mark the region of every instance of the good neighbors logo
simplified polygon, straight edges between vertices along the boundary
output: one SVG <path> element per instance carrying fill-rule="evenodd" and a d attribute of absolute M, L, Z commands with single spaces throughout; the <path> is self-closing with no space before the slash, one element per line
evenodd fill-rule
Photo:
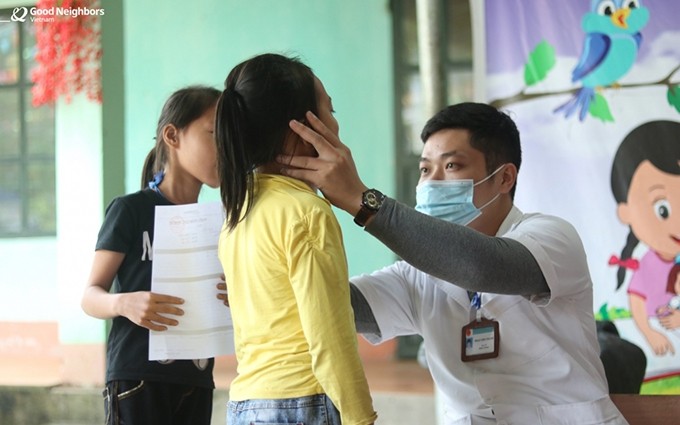
<path fill-rule="evenodd" d="M 103 16 L 106 11 L 102 8 L 92 8 L 80 7 L 72 8 L 54 7 L 50 8 L 24 7 L 15 7 L 9 20 L 4 20 L 0 19 L 0 22 L 26 22 L 27 20 L 31 22 L 53 22 L 55 18 L 65 16 L 75 18 L 82 16 Z"/>

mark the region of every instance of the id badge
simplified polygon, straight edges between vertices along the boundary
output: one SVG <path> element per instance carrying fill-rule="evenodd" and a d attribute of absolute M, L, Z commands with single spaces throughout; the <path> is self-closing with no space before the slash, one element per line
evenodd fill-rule
<path fill-rule="evenodd" d="M 498 357 L 499 349 L 499 322 L 483 318 L 473 320 L 467 325 L 462 328 L 461 360 L 465 362 Z"/>

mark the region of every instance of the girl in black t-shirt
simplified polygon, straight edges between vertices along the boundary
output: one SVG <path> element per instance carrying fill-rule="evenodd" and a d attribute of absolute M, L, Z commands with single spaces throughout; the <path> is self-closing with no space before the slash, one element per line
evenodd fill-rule
<path fill-rule="evenodd" d="M 176 91 L 165 103 L 157 127 L 156 145 L 149 154 L 145 163 L 141 191 L 114 199 L 108 207 L 98 238 L 91 273 L 82 300 L 82 309 L 94 318 L 113 319 L 107 343 L 106 387 L 104 393 L 107 425 L 128 424 L 150 425 L 181 424 L 210 424 L 214 384 L 212 374 L 214 359 L 159 361 L 148 361 L 149 330 L 163 331 L 177 324 L 183 314 L 183 300 L 177 297 L 151 292 L 152 250 L 155 206 L 196 203 L 203 184 L 216 188 L 219 184 L 216 163 L 216 149 L 213 135 L 216 102 L 221 92 L 211 87 L 193 86 Z"/>

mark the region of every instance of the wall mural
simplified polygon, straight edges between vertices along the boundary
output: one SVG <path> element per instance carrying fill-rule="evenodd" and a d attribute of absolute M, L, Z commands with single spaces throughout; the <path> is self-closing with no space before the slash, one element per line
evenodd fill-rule
<path fill-rule="evenodd" d="M 579 231 L 587 253 L 594 286 L 596 318 L 613 321 L 622 337 L 641 347 L 647 356 L 647 368 L 642 393 L 680 393 L 680 20 L 680 3 L 663 0 L 578 0 L 567 2 L 536 0 L 470 2 L 484 18 L 475 40 L 485 40 L 484 74 L 485 100 L 507 111 L 516 120 L 522 135 L 524 160 L 519 175 L 515 203 L 523 212 L 541 211 L 568 219 Z"/>

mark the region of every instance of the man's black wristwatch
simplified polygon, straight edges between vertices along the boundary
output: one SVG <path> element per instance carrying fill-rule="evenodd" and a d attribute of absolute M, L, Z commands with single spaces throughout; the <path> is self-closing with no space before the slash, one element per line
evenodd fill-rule
<path fill-rule="evenodd" d="M 354 218 L 354 222 L 359 226 L 364 227 L 369 218 L 376 214 L 381 207 L 386 196 L 376 189 L 369 189 L 362 193 L 362 200 L 360 209 Z"/>

